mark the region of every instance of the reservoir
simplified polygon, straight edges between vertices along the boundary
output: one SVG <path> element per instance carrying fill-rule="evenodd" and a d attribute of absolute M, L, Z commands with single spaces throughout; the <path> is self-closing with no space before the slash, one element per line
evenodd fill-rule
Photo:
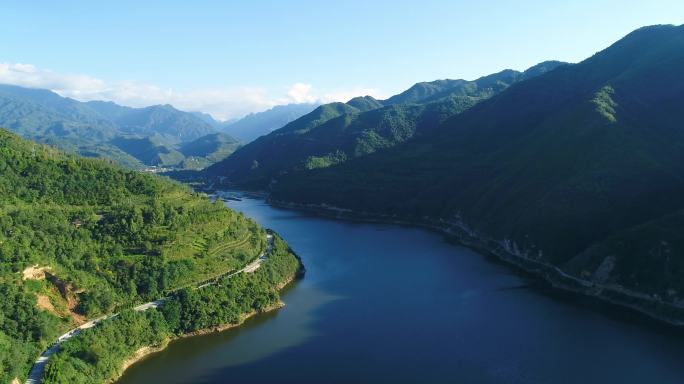
<path fill-rule="evenodd" d="M 507 266 L 471 250 L 445 241 L 442 236 L 417 228 L 330 220 L 290 210 L 273 208 L 260 199 L 243 197 L 240 201 L 230 201 L 226 204 L 279 233 L 300 256 L 307 270 L 305 278 L 289 286 L 283 294 L 284 308 L 254 317 L 240 327 L 213 334 L 177 340 L 161 353 L 154 354 L 129 368 L 118 384 L 177 383 L 564 383 L 684 383 L 684 333 L 657 324 L 631 312 L 547 288 Z"/>

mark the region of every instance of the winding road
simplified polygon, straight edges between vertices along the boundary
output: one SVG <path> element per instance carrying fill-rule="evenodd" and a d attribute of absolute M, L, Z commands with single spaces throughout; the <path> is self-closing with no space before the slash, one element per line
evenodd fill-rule
<path fill-rule="evenodd" d="M 42 353 L 34 363 L 25 384 L 37 384 L 42 383 L 42 377 L 47 363 L 52 355 L 58 351 L 61 343 L 77 335 L 83 330 L 91 328 L 105 320 L 117 317 L 118 313 L 100 317 L 89 321 L 76 328 L 62 335 L 46 350 Z M 273 234 L 269 232 L 266 236 L 267 240 L 267 249 L 263 252 L 253 261 L 241 269 L 206 280 L 195 288 L 200 289 L 216 284 L 221 278 L 230 278 L 241 273 L 252 273 L 259 269 L 262 263 L 268 259 L 273 247 Z M 140 312 L 150 309 L 156 309 L 171 297 L 167 296 L 159 299 L 136 306 L 132 309 Z"/>

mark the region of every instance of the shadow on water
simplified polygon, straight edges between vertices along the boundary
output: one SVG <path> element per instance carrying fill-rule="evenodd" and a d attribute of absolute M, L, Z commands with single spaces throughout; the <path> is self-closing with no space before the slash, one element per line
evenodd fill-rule
<path fill-rule="evenodd" d="M 533 286 L 529 284 L 525 284 L 523 285 L 516 285 L 514 286 L 497 288 L 496 291 L 503 292 L 507 291 L 524 290 L 528 290 Z"/>
<path fill-rule="evenodd" d="M 595 316 L 603 317 L 614 322 L 645 329 L 658 334 L 674 339 L 678 339 L 684 342 L 684 328 L 657 320 L 647 315 L 635 310 L 599 299 L 562 290 L 553 287 L 546 282 L 532 280 L 527 288 L 535 293 L 551 299 L 557 302 L 576 307 L 587 311 Z"/>
<path fill-rule="evenodd" d="M 684 327 L 665 323 L 636 310 L 612 303 L 596 298 L 564 290 L 554 287 L 549 283 L 536 277 L 531 273 L 505 262 L 490 254 L 485 253 L 476 255 L 490 264 L 505 267 L 501 271 L 502 275 L 519 276 L 525 283 L 506 287 L 497 288 L 500 292 L 521 290 L 530 291 L 559 302 L 585 310 L 594 315 L 604 317 L 612 321 L 645 328 L 666 336 L 681 339 L 684 343 Z M 442 236 L 445 242 L 456 247 L 463 247 L 459 242 L 447 236 Z"/>
<path fill-rule="evenodd" d="M 148 356 L 130 367 L 117 383 L 123 384 L 161 382 L 187 383 L 200 381 L 227 367 L 243 365 L 258 361 L 303 343 L 316 335 L 316 322 L 320 321 L 320 312 L 326 304 L 342 298 L 328 294 L 308 284 L 303 279 L 287 285 L 282 292 L 282 298 L 288 304 L 280 309 L 255 315 L 247 319 L 242 325 L 219 332 L 187 337 L 172 341 L 166 349 Z"/>

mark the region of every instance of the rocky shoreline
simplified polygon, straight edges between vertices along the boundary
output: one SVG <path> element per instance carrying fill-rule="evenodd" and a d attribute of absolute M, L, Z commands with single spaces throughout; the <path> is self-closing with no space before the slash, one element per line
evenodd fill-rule
<path fill-rule="evenodd" d="M 520 251 L 511 243 L 484 238 L 459 221 L 431 220 L 427 218 L 420 220 L 407 219 L 396 216 L 383 215 L 366 212 L 356 212 L 349 209 L 317 204 L 307 204 L 279 201 L 268 197 L 267 202 L 276 207 L 300 210 L 329 218 L 420 227 L 437 232 L 465 246 L 476 250 L 481 253 L 490 255 L 503 262 L 513 266 L 539 278 L 556 289 L 589 297 L 621 307 L 636 311 L 650 318 L 669 325 L 679 327 L 684 326 L 684 307 L 665 302 L 647 294 L 613 286 L 598 283 L 565 273 L 558 267 L 529 257 Z"/>

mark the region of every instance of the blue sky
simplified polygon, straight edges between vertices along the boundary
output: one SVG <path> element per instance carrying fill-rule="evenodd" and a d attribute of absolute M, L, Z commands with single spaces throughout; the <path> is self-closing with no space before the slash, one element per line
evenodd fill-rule
<path fill-rule="evenodd" d="M 473 78 L 508 68 L 521 70 L 547 58 L 578 62 L 642 25 L 684 23 L 684 1 L 667 0 L 489 1 L 425 0 L 416 1 L 354 0 L 339 1 L 277 0 L 223 1 L 93 1 L 28 1 L 4 0 L 0 8 L 0 81 L 53 89 L 62 94 L 81 99 L 103 98 L 134 106 L 168 102 L 181 108 L 207 111 L 223 119 L 266 108 L 278 103 L 343 99 L 363 92 L 382 97 L 401 91 L 416 82 L 445 78 Z"/>

